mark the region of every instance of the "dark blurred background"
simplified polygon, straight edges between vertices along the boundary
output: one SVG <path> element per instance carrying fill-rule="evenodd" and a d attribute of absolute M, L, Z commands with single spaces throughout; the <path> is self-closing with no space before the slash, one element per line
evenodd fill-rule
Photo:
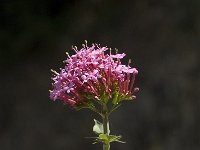
<path fill-rule="evenodd" d="M 200 150 L 200 100 L 199 96 L 200 88 L 200 0 L 126 0 L 122 1 L 116 0 L 22 0 L 0 0 L 0 80 L 1 86 L 0 93 L 1 97 L 0 104 L 0 150 L 83 150 L 102 149 L 101 145 L 92 145 L 91 140 L 83 137 L 95 136 L 92 132 L 93 119 L 98 117 L 85 109 L 78 112 L 72 110 L 58 101 L 54 102 L 50 100 L 48 91 L 51 87 L 51 68 L 57 70 L 65 65 L 61 62 L 66 59 L 66 50 L 72 55 L 71 44 L 80 47 L 84 40 L 88 40 L 89 45 L 94 42 L 110 47 L 119 49 L 119 51 L 127 54 L 125 63 L 130 57 L 133 61 L 133 66 L 139 70 L 136 83 L 140 88 L 136 101 L 124 104 L 111 117 L 111 132 L 115 134 L 121 134 L 126 144 L 113 143 L 111 150 Z"/>

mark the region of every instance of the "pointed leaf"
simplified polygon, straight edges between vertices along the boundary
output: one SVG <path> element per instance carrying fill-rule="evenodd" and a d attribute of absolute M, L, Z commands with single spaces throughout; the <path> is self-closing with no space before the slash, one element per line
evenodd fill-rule
<path fill-rule="evenodd" d="M 122 136 L 110 135 L 109 135 L 109 142 L 113 142 L 126 143 L 122 141 L 120 141 L 121 137 Z"/>
<path fill-rule="evenodd" d="M 103 134 L 99 134 L 99 136 L 95 138 L 94 142 L 93 143 L 93 144 L 100 143 L 100 142 L 108 144 L 109 143 L 113 142 L 126 143 L 120 140 L 121 138 L 121 136 L 111 135 Z"/>
<path fill-rule="evenodd" d="M 102 134 L 103 132 L 103 124 L 97 120 L 95 119 L 94 118 L 95 125 L 93 127 L 93 132 L 95 132 L 97 134 Z"/>

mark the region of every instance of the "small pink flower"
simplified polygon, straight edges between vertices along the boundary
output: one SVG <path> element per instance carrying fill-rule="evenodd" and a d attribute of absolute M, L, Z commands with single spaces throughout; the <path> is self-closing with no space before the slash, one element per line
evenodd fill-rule
<path fill-rule="evenodd" d="M 116 58 L 120 59 L 124 58 L 126 54 L 122 53 L 124 54 L 121 54 L 111 55 L 112 58 Z"/>
<path fill-rule="evenodd" d="M 74 108 L 81 106 L 83 106 L 89 102 L 96 101 L 102 102 L 103 96 L 107 96 L 107 99 L 111 100 L 115 105 L 124 100 L 129 99 L 133 99 L 137 98 L 132 94 L 138 91 L 138 88 L 133 88 L 134 84 L 135 76 L 139 72 L 135 68 L 129 67 L 131 66 L 122 65 L 120 59 L 124 58 L 125 54 L 120 54 L 116 52 L 116 54 L 109 54 L 105 52 L 109 49 L 106 47 L 100 47 L 96 44 L 93 44 L 91 47 L 85 46 L 80 50 L 75 49 L 76 54 L 70 56 L 64 61 L 66 64 L 64 69 L 61 69 L 60 74 L 54 71 L 53 84 L 53 89 L 50 93 L 50 98 L 53 100 L 59 99 L 60 100 Z"/>

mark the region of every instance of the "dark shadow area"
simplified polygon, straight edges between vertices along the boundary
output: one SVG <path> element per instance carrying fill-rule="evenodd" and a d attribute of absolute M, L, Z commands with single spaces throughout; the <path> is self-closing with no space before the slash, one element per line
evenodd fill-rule
<path fill-rule="evenodd" d="M 111 132 L 122 135 L 127 144 L 111 144 L 111 150 L 200 150 L 200 100 L 199 96 L 200 88 L 200 0 L 129 0 L 125 1 L 113 0 L 66 0 L 1 0 L 0 5 L 0 67 L 1 71 L 0 78 L 1 82 L 0 119 L 0 150 L 83 150 L 102 149 L 101 145 L 92 145 L 91 140 L 83 137 L 95 136 L 92 132 L 93 118 L 98 117 L 86 110 L 75 112 L 58 101 L 54 102 L 49 99 L 49 89 L 51 89 L 51 68 L 57 70 L 65 65 L 61 62 L 66 59 L 65 51 L 74 54 L 70 46 L 75 45 L 80 48 L 85 39 L 89 44 L 96 43 L 113 48 L 118 48 L 120 52 L 127 54 L 125 62 L 131 57 L 133 64 L 139 71 L 136 84 L 140 87 L 140 91 L 137 95 L 137 100 L 126 104 L 119 108 L 111 117 Z"/>

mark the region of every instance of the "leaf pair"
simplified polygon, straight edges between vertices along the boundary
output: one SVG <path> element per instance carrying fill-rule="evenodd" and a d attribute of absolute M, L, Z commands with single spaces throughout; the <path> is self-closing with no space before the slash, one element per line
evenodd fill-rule
<path fill-rule="evenodd" d="M 104 134 L 103 124 L 97 120 L 95 119 L 94 118 L 95 125 L 93 127 L 93 132 L 95 132 L 98 136 L 97 138 L 96 136 L 93 144 L 99 143 L 101 142 L 107 144 L 112 143 L 110 142 L 115 142 L 124 143 L 126 142 L 120 141 L 121 137 L 122 136 L 110 135 L 109 136 L 110 131 L 109 129 L 108 134 Z"/>
<path fill-rule="evenodd" d="M 103 134 L 99 134 L 99 137 L 96 137 L 93 143 L 93 144 L 100 143 L 101 142 L 106 144 L 107 145 L 112 142 L 126 143 L 120 140 L 121 138 L 121 136 L 111 135 Z"/>

